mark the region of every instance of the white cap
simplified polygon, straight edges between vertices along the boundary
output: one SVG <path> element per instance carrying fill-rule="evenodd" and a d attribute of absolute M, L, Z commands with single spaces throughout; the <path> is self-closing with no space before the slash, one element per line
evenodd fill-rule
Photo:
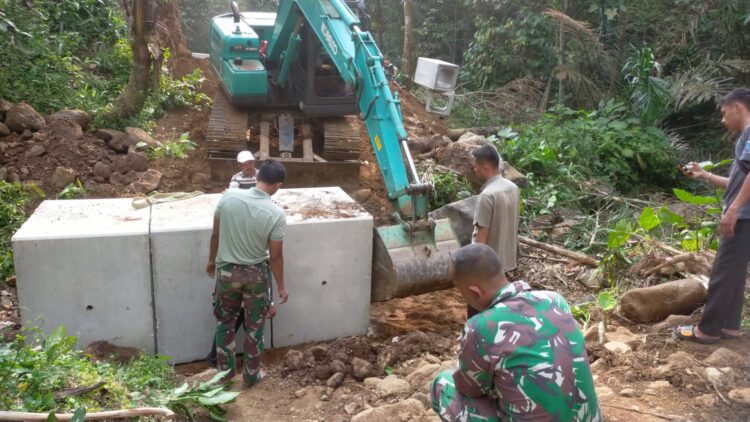
<path fill-rule="evenodd" d="M 238 163 L 244 163 L 250 161 L 255 161 L 254 157 L 250 151 L 244 150 L 246 151 L 242 151 L 238 154 L 237 159 Z"/>

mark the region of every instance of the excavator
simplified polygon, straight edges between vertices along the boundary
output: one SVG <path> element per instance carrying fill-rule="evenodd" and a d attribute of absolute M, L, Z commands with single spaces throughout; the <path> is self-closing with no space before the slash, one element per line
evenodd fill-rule
<path fill-rule="evenodd" d="M 383 66 L 383 57 L 366 25 L 369 19 L 363 0 L 280 0 L 276 13 L 240 12 L 235 2 L 231 2 L 231 13 L 213 17 L 210 27 L 210 63 L 220 82 L 221 92 L 217 93 L 207 135 L 210 159 L 226 163 L 227 174 L 211 171 L 226 180 L 236 167 L 227 163 L 239 149 L 255 146 L 259 160 L 272 157 L 283 161 L 288 170 L 288 179 L 313 180 L 316 186 L 344 185 L 358 180 L 360 131 L 363 121 L 381 171 L 388 197 L 394 209 L 394 225 L 376 227 L 373 251 L 372 300 L 379 301 L 433 291 L 450 286 L 450 253 L 461 247 L 448 220 L 429 219 L 428 202 L 434 186 L 421 181 L 409 150 L 398 95 L 392 93 Z M 321 174 L 330 178 L 324 182 L 315 178 Z"/>

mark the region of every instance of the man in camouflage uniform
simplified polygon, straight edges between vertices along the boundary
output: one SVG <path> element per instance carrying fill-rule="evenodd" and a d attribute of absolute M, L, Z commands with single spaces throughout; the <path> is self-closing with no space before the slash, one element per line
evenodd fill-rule
<path fill-rule="evenodd" d="M 271 200 L 271 196 L 277 192 L 285 178 L 285 168 L 280 162 L 269 160 L 258 171 L 257 186 L 248 190 L 228 189 L 219 201 L 215 212 L 208 264 L 206 269 L 208 274 L 217 277 L 215 296 L 214 314 L 218 322 L 216 330 L 217 366 L 220 371 L 230 370 L 227 378 L 233 377 L 236 366 L 235 357 L 235 323 L 244 303 L 246 337 L 244 342 L 243 369 L 244 386 L 249 387 L 260 381 L 260 358 L 264 349 L 263 334 L 265 321 L 272 303 L 269 294 L 272 272 L 277 284 L 281 304 L 288 299 L 283 276 L 283 239 L 286 222 L 283 210 Z"/>
<path fill-rule="evenodd" d="M 586 422 L 602 420 L 582 335 L 564 299 L 555 292 L 542 291 L 532 292 L 527 284 L 521 281 L 511 283 L 505 278 L 499 258 L 490 247 L 480 244 L 473 244 L 460 249 L 453 256 L 452 269 L 454 283 L 469 304 L 481 311 L 466 322 L 457 369 L 442 371 L 432 383 L 431 394 L 433 408 L 443 421 L 569 421 Z"/>

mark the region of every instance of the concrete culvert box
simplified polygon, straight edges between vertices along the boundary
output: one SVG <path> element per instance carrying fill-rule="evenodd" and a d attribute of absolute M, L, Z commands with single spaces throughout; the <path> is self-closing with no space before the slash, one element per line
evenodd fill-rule
<path fill-rule="evenodd" d="M 47 334 L 59 325 L 65 325 L 68 333 L 78 337 L 77 347 L 82 348 L 93 341 L 106 340 L 119 345 L 137 347 L 150 352 L 154 352 L 153 310 L 152 305 L 149 245 L 149 209 L 133 210 L 130 199 L 44 201 L 12 238 L 17 280 L 21 320 L 25 327 L 39 326 Z"/>

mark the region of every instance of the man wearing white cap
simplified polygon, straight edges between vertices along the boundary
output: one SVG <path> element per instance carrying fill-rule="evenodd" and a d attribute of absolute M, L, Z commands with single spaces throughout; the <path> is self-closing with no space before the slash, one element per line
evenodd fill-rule
<path fill-rule="evenodd" d="M 229 188 L 249 189 L 256 186 L 256 176 L 255 161 L 254 157 L 250 151 L 245 150 L 238 153 L 237 160 L 241 171 L 233 176 L 230 181 Z"/>

